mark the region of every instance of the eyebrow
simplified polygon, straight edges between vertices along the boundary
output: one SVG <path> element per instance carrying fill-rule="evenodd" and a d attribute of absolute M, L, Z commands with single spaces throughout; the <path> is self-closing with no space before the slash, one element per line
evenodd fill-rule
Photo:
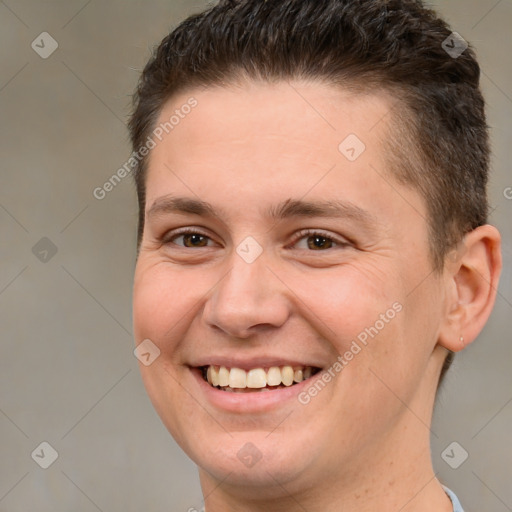
<path fill-rule="evenodd" d="M 296 200 L 290 198 L 266 210 L 266 215 L 272 219 L 279 220 L 296 217 L 319 217 L 348 218 L 369 226 L 379 224 L 376 217 L 353 203 L 341 200 L 312 201 Z M 170 214 L 189 214 L 220 219 L 226 216 L 224 212 L 216 210 L 210 203 L 197 199 L 185 197 L 164 196 L 156 199 L 147 212 L 147 218 L 151 219 Z"/>

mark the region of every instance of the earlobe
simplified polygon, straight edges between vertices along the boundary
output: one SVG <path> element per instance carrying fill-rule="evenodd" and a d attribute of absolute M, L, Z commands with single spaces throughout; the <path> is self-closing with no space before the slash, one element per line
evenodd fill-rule
<path fill-rule="evenodd" d="M 488 319 L 492 310 L 496 297 L 499 278 L 502 266 L 501 249 L 501 238 L 497 229 L 489 224 L 477 228 L 466 235 L 457 254 L 456 261 L 451 263 L 447 269 L 448 302 L 446 315 L 439 336 L 439 344 L 449 350 L 457 352 L 463 349 L 477 337 Z"/>

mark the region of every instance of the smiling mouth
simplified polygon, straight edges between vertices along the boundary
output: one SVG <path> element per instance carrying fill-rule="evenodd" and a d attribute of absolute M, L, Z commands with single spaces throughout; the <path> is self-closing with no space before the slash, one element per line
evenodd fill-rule
<path fill-rule="evenodd" d="M 310 378 L 320 371 L 321 368 L 309 366 L 275 366 L 268 368 L 256 368 L 246 371 L 239 368 L 228 368 L 224 366 L 209 365 L 199 367 L 204 380 L 213 387 L 223 391 L 240 393 L 269 391 L 292 386 Z"/>

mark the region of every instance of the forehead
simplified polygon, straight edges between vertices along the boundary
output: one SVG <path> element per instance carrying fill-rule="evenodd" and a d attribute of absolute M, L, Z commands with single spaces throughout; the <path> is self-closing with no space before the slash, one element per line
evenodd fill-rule
<path fill-rule="evenodd" d="M 218 144 L 243 144 L 248 148 L 251 141 L 256 144 L 264 137 L 268 143 L 271 136 L 286 140 L 291 146 L 306 139 L 317 145 L 324 140 L 323 149 L 337 149 L 337 143 L 344 134 L 354 133 L 371 145 L 381 136 L 389 133 L 390 114 L 397 101 L 386 90 L 378 90 L 371 92 L 355 91 L 319 82 L 283 82 L 273 83 L 248 81 L 227 87 L 211 87 L 187 91 L 171 98 L 162 109 L 157 124 L 164 127 L 170 121 L 173 126 L 167 126 L 163 138 L 184 141 L 192 137 L 197 145 L 199 135 L 205 145 L 211 140 Z M 192 109 L 187 106 L 193 101 L 197 105 Z"/>
<path fill-rule="evenodd" d="M 164 105 L 156 126 L 163 127 L 161 138 L 151 152 L 148 167 L 146 208 L 150 209 L 156 198 L 180 191 L 178 195 L 187 194 L 229 210 L 229 202 L 240 207 L 265 202 L 268 208 L 288 198 L 298 199 L 307 195 L 309 200 L 319 196 L 329 199 L 344 199 L 354 204 L 379 203 L 385 209 L 390 207 L 389 200 L 398 200 L 391 172 L 388 167 L 384 141 L 393 136 L 390 122 L 394 99 L 386 92 L 357 93 L 321 83 L 281 82 L 274 84 L 250 82 L 243 85 L 191 90 L 173 97 Z"/>

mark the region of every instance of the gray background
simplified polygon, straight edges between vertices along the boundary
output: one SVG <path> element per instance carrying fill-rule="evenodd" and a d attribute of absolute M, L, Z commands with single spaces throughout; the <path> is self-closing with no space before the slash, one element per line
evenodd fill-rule
<path fill-rule="evenodd" d="M 200 10 L 207 4 L 202 1 L 66 1 L 0 0 L 0 113 L 1 180 L 0 185 L 0 324 L 2 328 L 0 367 L 0 511 L 184 511 L 202 506 L 196 470 L 167 433 L 146 397 L 132 351 L 131 290 L 135 258 L 136 199 L 130 177 L 123 181 L 101 201 L 91 195 L 125 162 L 130 152 L 125 125 L 132 91 L 150 48 L 186 15 Z M 458 32 L 474 44 L 480 57 L 494 148 L 494 171 L 491 182 L 492 221 L 503 232 L 505 267 L 493 316 L 477 342 L 458 356 L 439 398 L 432 430 L 433 458 L 439 479 L 459 493 L 467 512 L 512 510 L 511 466 L 512 386 L 510 330 L 512 314 L 511 268 L 512 250 L 512 194 L 511 155 L 512 81 L 512 0 L 450 0 L 435 4 Z M 49 442 L 60 455 L 45 471 L 30 456 L 43 440 Z M 45 60 L 30 47 L 41 32 L 48 31 L 60 46 Z M 452 469 L 440 455 L 455 440 L 470 456 L 458 469 Z M 456 458 L 464 453 L 456 446 Z"/>

